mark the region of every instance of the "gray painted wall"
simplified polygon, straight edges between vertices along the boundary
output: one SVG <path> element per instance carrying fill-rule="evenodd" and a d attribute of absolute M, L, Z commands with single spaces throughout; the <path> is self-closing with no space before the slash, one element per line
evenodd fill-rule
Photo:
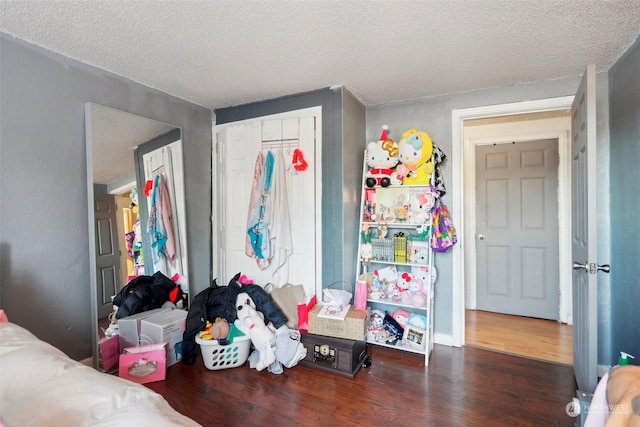
<path fill-rule="evenodd" d="M 91 332 L 87 198 L 84 106 L 86 102 L 94 102 L 181 127 L 183 132 L 187 226 L 190 280 L 193 293 L 208 287 L 211 277 L 211 110 L 188 102 L 29 44 L 4 34 L 0 34 L 0 232 L 0 304 L 12 321 L 25 327 L 78 360 L 91 355 Z"/>
<path fill-rule="evenodd" d="M 108 73 L 0 34 L 0 284 L 0 305 L 16 323 L 21 324 L 77 359 L 90 355 L 89 268 L 84 127 L 84 103 L 90 101 L 179 126 L 183 131 L 191 290 L 196 293 L 208 286 L 211 279 L 210 211 L 211 203 L 211 111 Z M 451 110 L 575 94 L 579 81 L 577 77 L 422 99 L 367 108 L 364 120 L 360 103 L 343 89 L 321 91 L 216 111 L 218 124 L 319 105 L 323 107 L 323 276 L 326 282 L 352 278 L 355 273 L 355 249 L 349 249 L 350 217 L 357 209 L 350 205 L 352 200 L 358 201 L 362 160 L 359 156 L 368 140 L 377 140 L 382 124 L 390 125 L 390 137 L 396 140 L 402 131 L 412 127 L 423 128 L 448 155 L 451 151 Z M 638 214 L 638 177 L 640 109 L 638 82 L 638 41 L 609 73 L 598 77 L 598 161 L 602 171 L 598 186 L 599 263 L 612 262 L 612 275 L 599 278 L 599 363 L 611 364 L 621 348 L 640 355 L 636 313 L 640 296 L 637 276 L 639 227 Z M 451 334 L 452 262 L 450 254 L 439 254 L 435 262 L 440 275 L 436 284 L 435 327 L 437 333 Z M 611 237 L 609 194 L 611 190 L 612 224 L 626 224 L 613 230 L 615 244 L 609 257 Z M 444 162 L 443 171 L 446 184 L 451 182 L 451 164 Z M 609 148 L 609 101 L 611 105 L 611 152 Z M 366 123 L 366 134 L 362 136 L 356 123 Z"/>
<path fill-rule="evenodd" d="M 359 212 L 356 207 L 359 202 L 359 194 L 357 188 L 360 184 L 362 158 L 358 164 L 353 165 L 358 159 L 357 153 L 364 149 L 364 106 L 344 88 L 328 88 L 311 92 L 234 107 L 220 109 L 215 111 L 215 124 L 222 124 L 318 106 L 322 109 L 322 283 L 326 285 L 339 281 L 346 280 L 353 284 L 355 277 L 355 260 L 358 234 L 351 231 L 357 229 Z"/>
<path fill-rule="evenodd" d="M 416 128 L 428 132 L 437 146 L 450 156 L 452 148 L 452 110 L 565 96 L 574 95 L 580 81 L 580 77 L 575 77 L 455 94 L 434 97 L 372 107 L 367 108 L 367 140 L 377 140 L 382 125 L 389 125 L 389 137 L 397 142 L 405 130 Z M 434 329 L 437 334 L 452 335 L 452 278 L 453 268 L 461 268 L 453 265 L 451 253 L 436 255 L 435 260 L 438 276 L 435 286 L 434 321 Z M 601 153 L 608 153 L 608 105 L 606 79 L 606 73 L 598 76 L 597 90 L 598 106 L 598 158 L 605 176 L 608 169 L 608 156 L 604 155 L 600 158 Z M 606 308 L 601 306 L 599 333 L 602 339 L 603 355 L 611 345 L 607 338 L 610 320 Z M 608 187 L 604 188 L 602 181 L 598 190 L 599 204 L 598 217 L 608 218 Z M 447 191 L 451 188 L 452 177 L 451 162 L 446 160 L 441 167 Z M 599 235 L 601 251 L 608 261 L 608 228 Z M 607 277 L 604 277 L 600 300 L 608 302 Z M 451 194 L 449 190 L 442 200 L 450 206 Z"/>
<path fill-rule="evenodd" d="M 359 228 L 361 195 L 362 191 L 362 171 L 364 159 L 363 154 L 366 147 L 366 111 L 363 105 L 347 90 L 343 88 L 343 142 L 342 165 L 343 174 L 342 185 L 343 228 L 344 264 L 343 268 L 344 279 L 351 283 L 355 294 L 355 282 L 358 271 L 358 265 L 359 255 L 357 251 L 360 234 Z M 332 282 L 324 282 L 328 284 Z"/>
<path fill-rule="evenodd" d="M 615 363 L 619 351 L 625 351 L 636 356 L 635 364 L 640 364 L 640 318 L 638 313 L 640 306 L 640 278 L 638 274 L 640 263 L 640 177 L 640 67 L 640 37 L 614 66 L 609 73 L 610 117 L 610 152 L 611 158 L 610 179 L 611 201 L 611 238 L 613 243 L 611 247 L 611 313 L 612 347 L 609 355 L 611 362 Z"/>

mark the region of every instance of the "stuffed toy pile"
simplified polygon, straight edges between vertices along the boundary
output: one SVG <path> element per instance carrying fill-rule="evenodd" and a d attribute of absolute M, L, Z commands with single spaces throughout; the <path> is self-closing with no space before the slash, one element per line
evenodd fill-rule
<path fill-rule="evenodd" d="M 383 125 L 381 134 L 378 141 L 368 142 L 365 161 L 368 167 L 365 177 L 366 186 L 370 188 L 377 186 L 384 187 L 402 185 L 425 185 L 430 183 L 430 177 L 435 169 L 431 159 L 435 149 L 431 138 L 428 133 L 414 129 L 410 129 L 404 132 L 399 142 L 395 142 L 387 135 L 388 125 Z"/>

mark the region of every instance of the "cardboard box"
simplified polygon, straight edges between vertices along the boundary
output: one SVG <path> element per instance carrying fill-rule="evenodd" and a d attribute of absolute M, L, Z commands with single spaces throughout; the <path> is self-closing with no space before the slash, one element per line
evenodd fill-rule
<path fill-rule="evenodd" d="M 164 380 L 166 377 L 166 352 L 165 347 L 166 343 L 159 343 L 144 346 L 125 348 L 119 358 L 119 376 L 121 377 L 141 384 L 151 382 Z"/>
<path fill-rule="evenodd" d="M 140 343 L 140 333 L 141 321 L 146 318 L 155 314 L 170 311 L 170 308 L 159 308 L 139 313 L 119 319 L 118 322 L 120 345 L 120 350 L 130 347 L 137 347 Z"/>
<path fill-rule="evenodd" d="M 351 306 L 344 320 L 332 319 L 317 317 L 323 305 L 316 305 L 309 313 L 309 322 L 308 333 L 310 334 L 362 341 L 366 339 L 366 333 L 369 319 L 370 309 L 363 311 L 356 310 Z"/>
<path fill-rule="evenodd" d="M 142 344 L 146 344 L 166 342 L 166 346 L 167 366 L 171 366 L 182 359 L 182 344 L 188 312 L 180 309 L 175 309 L 167 312 L 159 313 L 142 320 L 141 324 L 140 339 Z"/>

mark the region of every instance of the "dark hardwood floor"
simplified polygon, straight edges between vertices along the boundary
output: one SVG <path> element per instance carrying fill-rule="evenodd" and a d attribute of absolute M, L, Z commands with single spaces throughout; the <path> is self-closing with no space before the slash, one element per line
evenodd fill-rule
<path fill-rule="evenodd" d="M 424 358 L 420 355 L 371 345 L 367 351 L 372 357 L 372 366 L 359 371 L 354 379 L 299 365 L 277 375 L 249 368 L 247 364 L 241 367 L 211 372 L 204 367 L 201 357 L 191 366 L 178 363 L 168 369 L 166 381 L 146 385 L 162 395 L 175 409 L 205 426 L 422 426 L 573 426 L 576 420 L 566 415 L 565 407 L 575 394 L 576 387 L 571 366 L 544 362 L 472 347 L 459 348 L 435 345 L 428 368 L 424 366 Z"/>

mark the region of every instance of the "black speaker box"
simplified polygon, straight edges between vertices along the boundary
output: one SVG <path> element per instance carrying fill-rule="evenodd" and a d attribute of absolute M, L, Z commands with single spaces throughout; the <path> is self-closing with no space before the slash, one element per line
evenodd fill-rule
<path fill-rule="evenodd" d="M 353 378 L 357 373 L 366 357 L 366 342 L 303 333 L 301 335 L 301 341 L 307 350 L 307 354 L 305 358 L 299 362 L 303 365 L 313 367 L 325 371 L 343 375 Z"/>

